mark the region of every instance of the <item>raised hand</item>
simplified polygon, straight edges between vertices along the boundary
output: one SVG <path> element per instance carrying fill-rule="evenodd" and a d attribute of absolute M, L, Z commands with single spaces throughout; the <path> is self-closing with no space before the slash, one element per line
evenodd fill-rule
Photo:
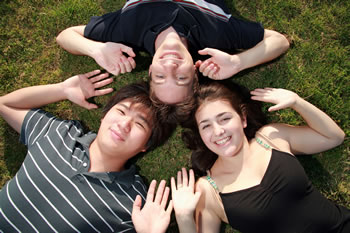
<path fill-rule="evenodd" d="M 267 102 L 275 104 L 275 105 L 269 108 L 268 111 L 274 111 L 287 108 L 290 107 L 294 108 L 293 107 L 298 99 L 299 98 L 300 98 L 297 94 L 291 91 L 283 89 L 277 88 L 279 89 L 273 88 L 266 88 L 262 89 L 258 88 L 250 92 L 252 95 L 251 99 L 259 101 L 266 102 Z"/>
<path fill-rule="evenodd" d="M 105 69 L 110 73 L 115 75 L 119 75 L 121 73 L 131 72 L 136 66 L 136 62 L 133 58 L 136 56 L 132 48 L 119 43 L 109 42 L 99 44 L 100 47 L 92 56 L 99 65 Z M 127 53 L 128 57 L 124 55 Z"/>
<path fill-rule="evenodd" d="M 97 108 L 98 106 L 94 104 L 87 101 L 87 99 L 92 97 L 104 95 L 112 92 L 114 88 L 98 89 L 105 86 L 109 84 L 113 81 L 113 78 L 108 78 L 109 74 L 107 73 L 99 74 L 102 72 L 99 70 L 94 70 L 94 71 L 83 74 L 76 75 L 66 80 L 62 83 L 64 92 L 66 93 L 67 99 L 76 104 L 82 107 L 89 109 Z"/>
<path fill-rule="evenodd" d="M 163 180 L 160 182 L 155 198 L 154 197 L 155 190 L 157 181 L 153 180 L 150 185 L 146 198 L 146 202 L 144 206 L 141 211 L 141 198 L 138 194 L 134 202 L 132 214 L 132 220 L 136 230 L 139 233 L 162 233 L 166 231 L 170 222 L 170 216 L 173 208 L 172 201 L 169 202 L 167 209 L 165 209 L 170 191 L 169 187 L 165 187 L 165 181 Z"/>
<path fill-rule="evenodd" d="M 197 189 L 195 193 L 195 182 L 194 173 L 192 169 L 189 172 L 189 180 L 188 175 L 186 169 L 182 167 L 182 171 L 178 171 L 177 176 L 177 184 L 176 186 L 174 177 L 171 178 L 171 183 L 172 197 L 174 205 L 175 214 L 179 223 L 182 219 L 189 218 L 187 217 L 193 218 L 193 214 L 195 210 L 201 194 L 201 192 Z"/>
<path fill-rule="evenodd" d="M 208 55 L 212 56 L 204 61 L 197 61 L 195 66 L 199 67 L 199 70 L 203 75 L 215 80 L 221 80 L 229 78 L 239 72 L 241 66 L 241 62 L 238 56 L 229 54 L 216 49 L 207 48 L 202 50 L 198 51 L 199 54 L 204 55 Z"/>

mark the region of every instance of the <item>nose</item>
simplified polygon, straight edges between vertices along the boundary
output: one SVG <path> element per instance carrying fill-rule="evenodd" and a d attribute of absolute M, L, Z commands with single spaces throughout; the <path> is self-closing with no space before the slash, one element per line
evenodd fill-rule
<path fill-rule="evenodd" d="M 123 120 L 120 121 L 119 124 L 120 129 L 125 133 L 129 133 L 131 129 L 131 125 L 132 121 L 131 117 L 124 117 Z"/>
<path fill-rule="evenodd" d="M 224 130 L 219 124 L 215 123 L 213 125 L 214 134 L 217 136 L 218 136 L 222 135 L 224 132 Z"/>
<path fill-rule="evenodd" d="M 169 72 L 169 70 L 171 71 L 177 68 L 178 66 L 178 64 L 176 62 L 169 60 L 167 61 L 162 65 L 166 68 L 164 69 L 167 69 Z"/>

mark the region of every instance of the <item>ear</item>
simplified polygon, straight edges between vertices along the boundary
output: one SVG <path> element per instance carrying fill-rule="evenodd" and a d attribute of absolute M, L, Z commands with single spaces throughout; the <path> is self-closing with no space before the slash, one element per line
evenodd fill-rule
<path fill-rule="evenodd" d="M 247 119 L 245 114 L 244 113 L 242 120 L 243 128 L 246 128 L 247 126 Z"/>

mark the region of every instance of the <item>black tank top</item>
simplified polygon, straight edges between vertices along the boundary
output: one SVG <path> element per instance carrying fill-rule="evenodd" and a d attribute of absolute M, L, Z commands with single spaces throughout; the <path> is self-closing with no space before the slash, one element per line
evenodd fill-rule
<path fill-rule="evenodd" d="M 224 207 L 229 223 L 233 228 L 238 230 L 243 233 L 318 233 L 337 232 L 350 233 L 350 210 L 343 207 L 339 206 L 322 196 L 320 192 L 313 187 L 297 158 L 291 154 L 279 151 L 273 149 L 269 164 L 264 176 L 260 184 L 249 188 L 229 193 L 220 193 Z"/>

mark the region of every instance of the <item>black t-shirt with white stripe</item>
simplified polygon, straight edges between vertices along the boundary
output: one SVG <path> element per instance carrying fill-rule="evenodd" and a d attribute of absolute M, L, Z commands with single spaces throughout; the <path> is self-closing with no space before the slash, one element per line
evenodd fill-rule
<path fill-rule="evenodd" d="M 84 36 L 96 41 L 122 43 L 136 49 L 145 50 L 154 56 L 154 43 L 156 38 L 160 32 L 171 26 L 177 31 L 179 35 L 186 38 L 189 44 L 189 50 L 194 55 L 198 55 L 197 51 L 207 47 L 219 49 L 226 52 L 232 52 L 242 49 L 248 49 L 253 47 L 263 39 L 264 33 L 264 29 L 260 23 L 246 21 L 235 18 L 229 14 L 224 2 L 219 0 L 171 0 L 129 0 L 120 10 L 100 16 L 94 16 L 87 25 L 84 32 Z"/>
<path fill-rule="evenodd" d="M 140 176 L 135 173 L 135 166 L 121 172 L 95 173 L 87 172 L 90 164 L 88 147 L 97 135 L 93 133 L 84 134 L 79 121 L 66 121 L 56 118 L 51 114 L 35 108 L 27 114 L 22 125 L 21 140 L 28 148 L 28 153 L 21 167 L 15 177 L 6 184 L 0 191 L 0 231 L 7 232 L 13 232 L 17 231 L 30 232 L 135 232 L 131 219 L 132 206 L 136 195 L 140 194 L 144 199 L 146 195 L 146 188 Z"/>

